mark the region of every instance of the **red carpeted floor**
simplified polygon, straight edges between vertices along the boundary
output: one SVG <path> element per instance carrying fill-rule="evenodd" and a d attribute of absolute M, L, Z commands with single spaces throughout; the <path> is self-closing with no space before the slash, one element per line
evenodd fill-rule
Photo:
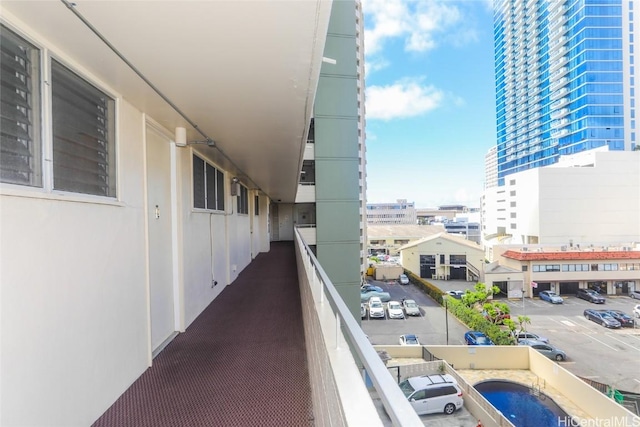
<path fill-rule="evenodd" d="M 233 284 L 227 287 L 183 333 L 179 335 L 155 358 L 151 367 L 94 423 L 95 427 L 119 426 L 145 427 L 220 426 L 300 427 L 313 425 L 311 397 L 293 242 L 272 243 L 270 252 L 258 256 L 240 275 Z"/>

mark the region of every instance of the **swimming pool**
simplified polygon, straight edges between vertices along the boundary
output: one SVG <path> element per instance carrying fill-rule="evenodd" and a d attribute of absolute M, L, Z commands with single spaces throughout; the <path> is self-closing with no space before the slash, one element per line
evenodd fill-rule
<path fill-rule="evenodd" d="M 489 380 L 478 383 L 474 387 L 479 392 L 498 410 L 517 427 L 539 427 L 567 425 L 566 420 L 570 419 L 569 415 L 547 395 L 541 392 L 536 396 L 530 392 L 530 387 L 515 382 L 504 380 Z"/>

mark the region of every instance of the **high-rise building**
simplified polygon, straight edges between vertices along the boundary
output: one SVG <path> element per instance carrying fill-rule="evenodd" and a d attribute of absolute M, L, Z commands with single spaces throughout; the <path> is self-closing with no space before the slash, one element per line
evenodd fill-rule
<path fill-rule="evenodd" d="M 522 0 L 496 0 L 494 17 L 497 129 L 497 147 L 498 185 L 503 186 L 507 175 L 556 163 L 561 155 L 568 155 L 608 145 L 609 150 L 632 150 L 637 144 L 635 120 L 636 109 L 634 50 L 634 8 L 637 9 L 637 0 L 564 0 L 544 1 Z"/>

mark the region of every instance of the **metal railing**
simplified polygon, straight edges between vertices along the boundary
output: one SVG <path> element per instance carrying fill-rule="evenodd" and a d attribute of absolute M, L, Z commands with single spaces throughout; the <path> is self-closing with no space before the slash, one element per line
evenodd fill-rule
<path fill-rule="evenodd" d="M 315 331 L 322 334 L 322 339 L 315 341 L 313 352 L 324 352 L 321 357 L 330 360 L 330 369 L 336 390 L 335 397 L 340 401 L 328 403 L 325 407 L 340 407 L 343 413 L 341 422 L 347 425 L 383 425 L 382 419 L 377 411 L 370 410 L 374 403 L 370 393 L 366 389 L 364 377 L 370 379 L 386 413 L 394 426 L 423 426 L 422 422 L 388 371 L 386 366 L 367 338 L 365 334 L 309 247 L 301 236 L 298 230 L 294 228 L 300 286 L 309 286 L 301 291 L 304 300 L 303 307 L 313 303 L 316 318 L 308 320 L 321 326 Z M 312 389 L 323 389 L 322 385 L 312 384 Z M 353 380 L 357 375 L 362 383 L 357 385 Z M 324 343 L 324 348 L 318 349 L 317 343 Z M 308 301 L 310 294 L 314 301 Z M 314 417 L 318 420 L 320 413 Z M 331 397 L 322 396 L 327 400 Z"/>

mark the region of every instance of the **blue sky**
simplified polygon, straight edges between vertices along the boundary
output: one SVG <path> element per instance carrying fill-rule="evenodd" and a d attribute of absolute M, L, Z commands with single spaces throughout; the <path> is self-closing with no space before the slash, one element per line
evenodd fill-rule
<path fill-rule="evenodd" d="M 495 99 L 492 3 L 486 0 L 363 0 L 365 25 L 367 148 L 367 199 L 369 203 L 394 202 L 399 198 L 415 202 L 418 208 L 436 207 L 443 204 L 461 204 L 477 208 L 484 183 L 484 156 L 495 143 Z"/>

